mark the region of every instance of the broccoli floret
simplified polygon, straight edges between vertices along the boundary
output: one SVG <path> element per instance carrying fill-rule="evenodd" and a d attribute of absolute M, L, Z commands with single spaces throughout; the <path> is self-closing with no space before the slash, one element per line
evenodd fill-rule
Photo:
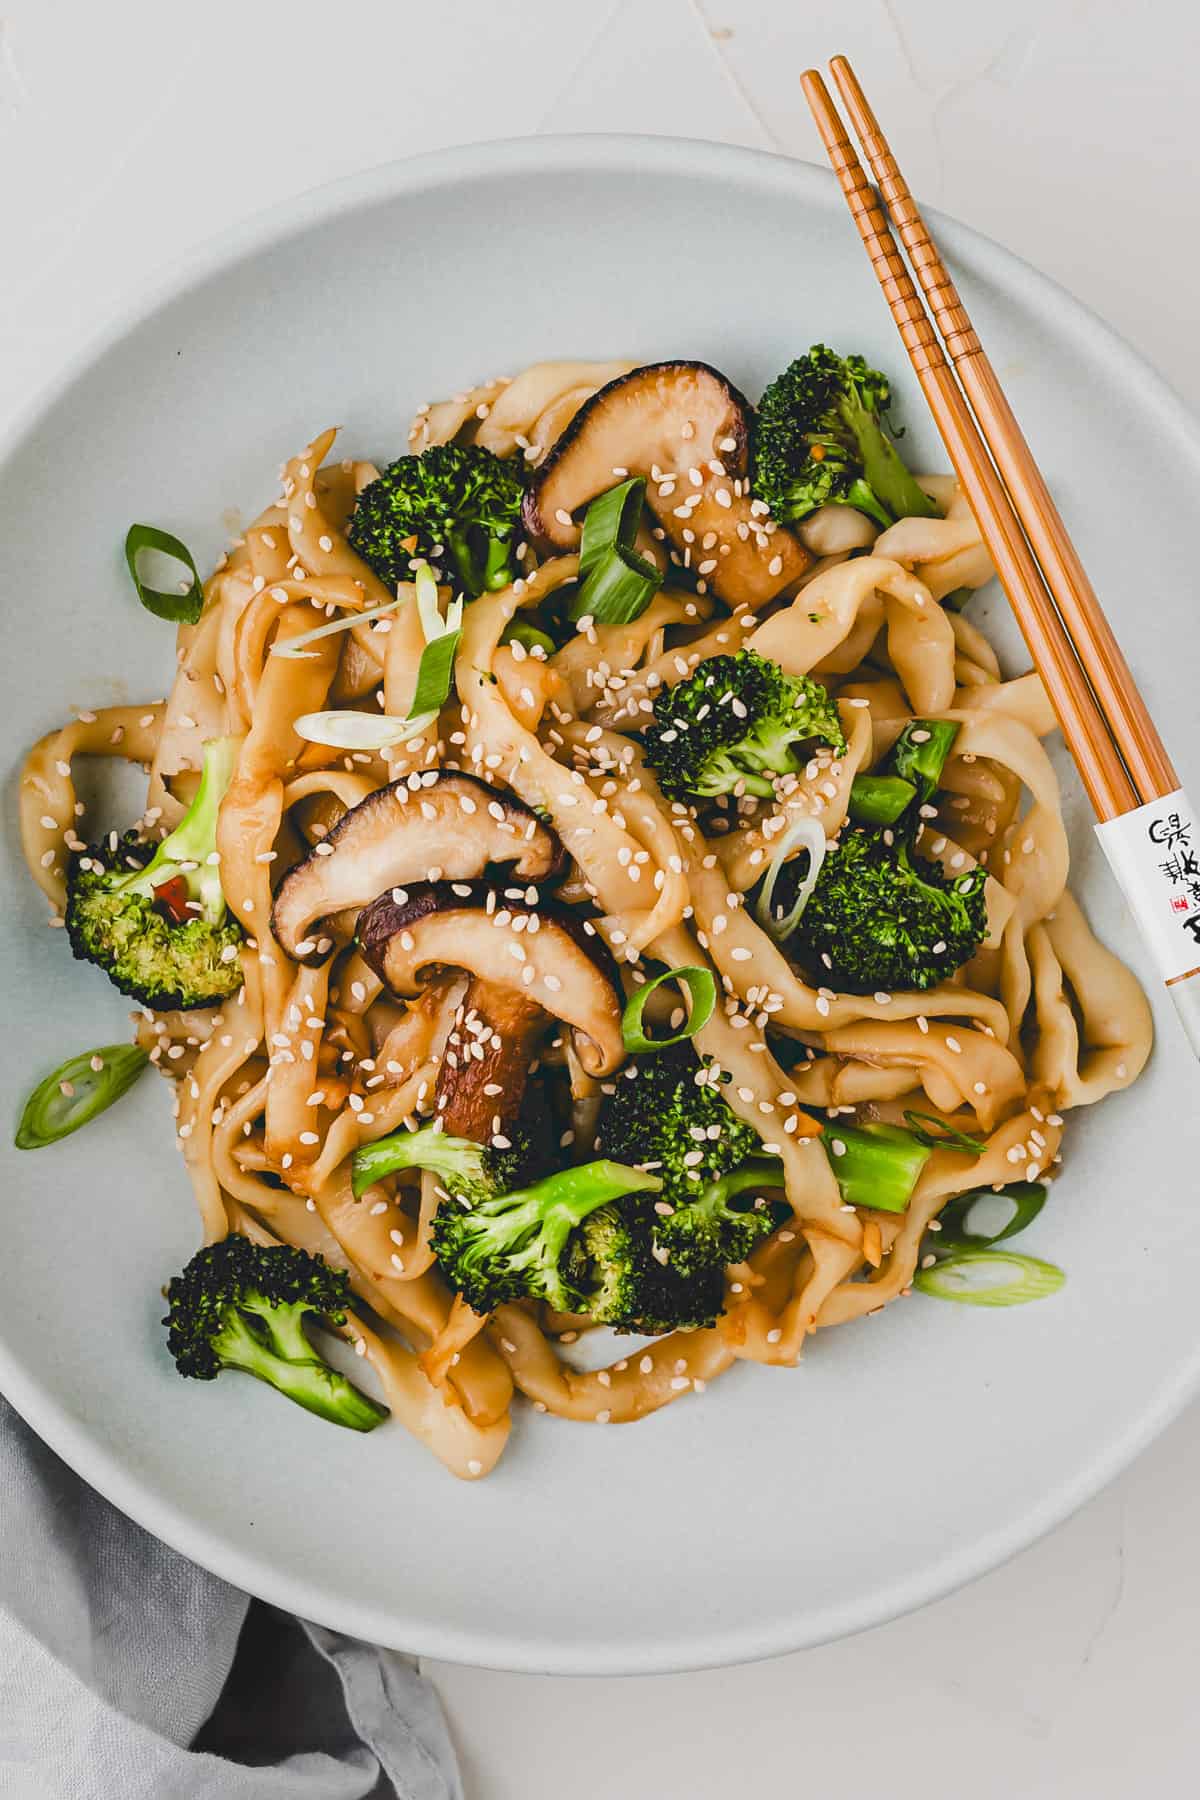
<path fill-rule="evenodd" d="M 646 755 L 665 793 L 674 798 L 713 797 L 739 790 L 767 799 L 774 795 L 776 777 L 802 771 L 809 759 L 809 747 L 818 740 L 841 752 L 847 746 L 836 706 L 822 684 L 808 677 L 793 677 L 752 650 L 742 649 L 734 655 L 720 655 L 704 661 L 693 675 L 655 696 L 652 722 L 645 731 Z"/>
<path fill-rule="evenodd" d="M 346 532 L 350 544 L 388 587 L 411 579 L 414 557 L 450 565 L 463 589 L 472 597 L 508 586 L 520 572 L 515 557 L 527 468 L 522 458 L 501 459 L 481 446 L 448 444 L 429 447 L 419 455 L 405 455 L 390 464 L 359 496 Z"/>
<path fill-rule="evenodd" d="M 487 1314 L 500 1304 L 525 1299 L 542 1299 L 561 1312 L 587 1312 L 588 1295 L 572 1279 L 579 1265 L 571 1245 L 572 1235 L 592 1213 L 625 1195 L 659 1190 L 657 1177 L 603 1159 L 559 1172 L 529 1186 L 483 1198 L 465 1207 L 452 1198 L 441 1203 L 434 1217 L 432 1244 L 443 1274 L 475 1311 Z"/>
<path fill-rule="evenodd" d="M 203 770 L 196 796 L 180 824 L 155 849 L 133 833 L 111 838 L 74 856 L 68 875 L 65 926 L 75 957 L 101 966 L 118 989 L 154 1011 L 186 1009 L 219 1003 L 239 990 L 243 977 L 238 953 L 244 933 L 227 909 L 214 856 L 218 810 L 236 764 L 240 740 L 223 738 L 204 744 Z"/>
<path fill-rule="evenodd" d="M 660 1231 L 665 1221 L 648 1200 L 634 1195 L 608 1205 L 591 1214 L 570 1241 L 568 1271 L 572 1286 L 583 1298 L 583 1309 L 596 1321 L 618 1331 L 658 1335 L 673 1331 L 714 1325 L 722 1310 L 724 1294 L 723 1264 L 716 1258 L 693 1268 L 686 1276 L 665 1248 Z"/>
<path fill-rule="evenodd" d="M 389 1412 L 362 1392 L 317 1354 L 304 1329 L 306 1318 L 325 1319 L 336 1325 L 345 1324 L 350 1295 L 347 1274 L 330 1269 L 321 1258 L 287 1246 L 260 1246 L 236 1234 L 200 1250 L 168 1285 L 168 1346 L 181 1376 L 210 1381 L 226 1368 L 238 1369 L 265 1381 L 301 1406 L 334 1423 L 359 1431 L 372 1430 Z"/>
<path fill-rule="evenodd" d="M 352 1185 L 356 1197 L 380 1179 L 405 1168 L 420 1168 L 436 1174 L 449 1194 L 468 1207 L 496 1197 L 544 1172 L 547 1156 L 544 1134 L 520 1122 L 508 1127 L 508 1148 L 497 1148 L 447 1134 L 437 1124 L 396 1132 L 360 1148 L 353 1154 Z"/>
<path fill-rule="evenodd" d="M 736 1115 L 688 1044 L 681 1044 L 633 1064 L 617 1080 L 614 1093 L 603 1101 L 597 1124 L 597 1148 L 604 1153 L 648 1169 L 661 1178 L 663 1186 L 654 1218 L 654 1241 L 669 1265 L 686 1281 L 703 1281 L 710 1272 L 744 1260 L 756 1243 L 774 1228 L 770 1208 L 753 1206 L 749 1189 L 761 1181 L 763 1164 L 751 1161 L 760 1153 L 759 1134 Z"/>
<path fill-rule="evenodd" d="M 887 378 L 855 354 L 845 358 L 818 344 L 769 384 L 760 403 L 752 432 L 752 488 L 780 524 L 795 524 L 826 503 L 845 504 L 864 512 L 884 528 L 903 516 L 930 516 L 935 506 L 912 477 L 884 430 L 883 420 L 892 399 Z"/>
<path fill-rule="evenodd" d="M 782 1186 L 782 1166 L 777 1159 L 756 1157 L 717 1179 L 707 1182 L 693 1195 L 686 1192 L 670 1215 L 660 1218 L 656 1234 L 661 1247 L 669 1253 L 670 1264 L 684 1280 L 703 1279 L 706 1270 L 744 1261 L 762 1239 L 770 1234 L 783 1215 L 767 1203 L 763 1189 Z"/>
<path fill-rule="evenodd" d="M 648 1169 L 663 1179 L 664 1199 L 673 1203 L 679 1196 L 694 1195 L 705 1185 L 732 1171 L 758 1152 L 760 1140 L 756 1131 L 737 1116 L 688 1042 L 680 1043 L 629 1064 L 615 1080 L 612 1093 L 604 1096 L 597 1122 L 597 1148 L 602 1154 Z"/>
<path fill-rule="evenodd" d="M 979 866 L 960 876 L 949 879 L 940 867 L 913 852 L 907 837 L 882 830 L 846 830 L 827 853 L 813 891 L 787 947 L 814 979 L 853 994 L 929 988 L 949 978 L 978 948 L 987 932 L 986 871 Z"/>

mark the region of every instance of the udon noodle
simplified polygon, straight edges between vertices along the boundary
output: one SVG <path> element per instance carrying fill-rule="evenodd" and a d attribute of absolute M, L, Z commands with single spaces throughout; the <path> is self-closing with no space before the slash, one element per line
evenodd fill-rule
<path fill-rule="evenodd" d="M 232 734 L 242 741 L 218 829 L 222 889 L 245 935 L 240 992 L 220 1009 L 137 1015 L 137 1032 L 173 1089 L 178 1137 L 208 1242 L 233 1231 L 318 1252 L 348 1275 L 372 1322 L 352 1314 L 344 1333 L 375 1372 L 392 1412 L 459 1477 L 485 1475 L 505 1448 L 515 1389 L 540 1411 L 598 1423 L 630 1421 L 703 1389 L 737 1360 L 794 1365 L 811 1333 L 869 1314 L 909 1292 L 925 1233 L 949 1198 L 986 1185 L 1054 1176 L 1068 1112 L 1131 1084 L 1150 1053 L 1151 1017 L 1137 981 L 1092 932 L 1068 888 L 1069 854 L 1056 778 L 1042 742 L 1055 723 L 1036 675 L 1005 679 L 987 637 L 939 599 L 992 573 L 971 512 L 952 478 L 925 479 L 940 516 L 904 519 L 880 533 L 861 512 L 825 507 L 798 530 L 814 560 L 796 585 L 758 615 L 670 582 L 632 624 L 585 627 L 548 657 L 501 640 L 511 619 L 575 576 L 575 558 L 526 559 L 522 578 L 468 606 L 451 700 L 428 728 L 385 751 L 340 751 L 300 739 L 294 721 L 326 707 L 409 712 L 423 639 L 414 604 L 314 641 L 302 658 L 273 653 L 313 627 L 394 601 L 343 535 L 356 496 L 378 473 L 365 461 L 333 459 L 335 432 L 325 430 L 285 465 L 281 496 L 248 527 L 206 583 L 200 621 L 179 628 L 175 676 L 166 700 L 83 713 L 36 744 L 23 770 L 22 825 L 29 868 L 61 923 L 69 856 L 83 848 L 73 773 L 77 757 L 120 757 L 149 771 L 146 829 L 172 826 L 195 790 L 202 741 Z M 593 898 L 598 928 L 632 983 L 642 958 L 712 969 L 722 1001 L 694 1042 L 729 1078 L 725 1096 L 782 1159 L 791 1218 L 727 1276 L 726 1307 L 716 1326 L 627 1346 L 603 1369 L 575 1368 L 568 1350 L 582 1324 L 525 1304 L 501 1306 L 481 1328 L 441 1278 L 428 1243 L 435 1185 L 415 1172 L 353 1196 L 348 1161 L 357 1147 L 425 1118 L 463 987 L 448 980 L 407 1005 L 392 997 L 346 935 L 332 961 L 309 968 L 286 955 L 269 928 L 276 878 L 377 787 L 403 780 L 415 806 L 435 772 L 458 767 L 505 787 L 552 822 L 574 864 L 567 882 Z M 873 765 L 912 716 L 954 719 L 961 727 L 919 849 L 949 872 L 986 865 L 989 935 L 971 963 L 935 990 L 858 996 L 808 984 L 744 902 L 777 837 L 800 817 L 839 831 L 855 773 Z M 839 704 L 848 745 L 773 803 L 741 808 L 719 835 L 660 793 L 636 735 L 654 696 L 713 654 L 746 645 L 829 686 Z M 409 435 L 414 449 L 458 439 L 538 464 L 591 393 L 631 364 L 546 363 L 421 409 Z M 901 1122 L 905 1106 L 925 1106 L 986 1143 L 981 1157 L 935 1148 L 902 1216 L 847 1207 L 806 1107 Z M 767 1029 L 809 1052 L 786 1069 L 773 1054 Z"/>

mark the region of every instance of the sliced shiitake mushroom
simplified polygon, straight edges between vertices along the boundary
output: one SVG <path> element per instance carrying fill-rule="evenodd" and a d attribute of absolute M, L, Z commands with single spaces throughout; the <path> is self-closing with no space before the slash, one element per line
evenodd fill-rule
<path fill-rule="evenodd" d="M 749 402 L 715 369 L 701 362 L 673 361 L 642 366 L 602 388 L 584 404 L 536 474 L 523 505 L 527 533 L 543 550 L 568 551 L 579 545 L 582 512 L 590 501 L 629 474 L 647 478 L 646 502 L 678 551 L 689 551 L 689 566 L 702 572 L 712 592 L 731 604 L 761 605 L 797 579 L 812 562 L 808 552 L 788 531 L 775 526 L 749 494 Z"/>
<path fill-rule="evenodd" d="M 472 976 L 457 1010 L 437 1074 L 434 1096 L 435 1114 L 448 1134 L 487 1144 L 498 1134 L 503 1135 L 522 1112 L 528 1080 L 550 1022 L 545 1009 L 520 989 Z"/>
<path fill-rule="evenodd" d="M 532 883 L 550 883 L 562 874 L 566 860 L 556 833 L 518 799 L 464 772 L 442 771 L 435 782 L 414 791 L 401 781 L 379 789 L 347 812 L 321 843 L 287 873 L 275 894 L 271 927 L 284 950 L 297 961 L 320 962 L 325 954 L 318 950 L 319 922 L 347 909 L 361 908 L 384 890 L 426 880 L 434 868 L 448 879 L 477 879 L 490 864 L 510 864 L 514 875 Z"/>
<path fill-rule="evenodd" d="M 551 901 L 517 899 L 487 883 L 442 881 L 410 885 L 402 905 L 385 893 L 360 915 L 358 940 L 365 958 L 394 992 L 408 997 L 420 992 L 424 982 L 449 969 L 468 970 L 475 978 L 463 1002 L 465 1014 L 482 1006 L 481 1017 L 499 1012 L 488 992 L 501 989 L 519 1004 L 505 1003 L 505 1017 L 488 1016 L 488 1022 L 503 1035 L 532 1042 L 537 1026 L 556 1018 L 568 1027 L 579 1063 L 593 1076 L 611 1075 L 626 1057 L 620 1026 L 624 1002 L 617 966 L 594 927 Z M 502 1115 L 509 1111 L 507 1103 L 493 1108 Z"/>

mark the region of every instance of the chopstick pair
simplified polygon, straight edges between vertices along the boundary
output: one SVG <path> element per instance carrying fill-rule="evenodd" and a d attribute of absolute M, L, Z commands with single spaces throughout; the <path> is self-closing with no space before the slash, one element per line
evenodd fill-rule
<path fill-rule="evenodd" d="M 829 64 L 878 189 L 908 254 L 929 309 L 924 304 L 824 81 L 816 70 L 806 71 L 801 82 L 831 162 L 906 349 L 1096 813 L 1098 837 L 1175 1002 L 1193 1049 L 1200 1057 L 1200 824 L 1190 810 L 1172 763 L 1024 436 L 848 59 L 838 55 Z"/>

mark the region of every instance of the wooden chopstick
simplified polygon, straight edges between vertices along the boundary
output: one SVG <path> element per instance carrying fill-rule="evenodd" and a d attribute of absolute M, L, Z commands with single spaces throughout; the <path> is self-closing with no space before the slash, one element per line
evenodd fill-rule
<path fill-rule="evenodd" d="M 956 472 L 968 498 L 1092 804 L 1101 819 L 1111 819 L 1138 806 L 1140 798 L 1081 665 L 990 455 L 824 82 L 818 71 L 808 70 L 801 82 L 834 170 Z"/>
<path fill-rule="evenodd" d="M 1178 776 L 1026 440 L 851 65 L 844 56 L 834 56 L 830 65 L 875 181 L 908 254 L 935 323 L 1044 574 L 1044 578 L 1143 803 L 1178 789 Z"/>
<path fill-rule="evenodd" d="M 801 82 L 838 180 L 926 398 L 1098 817 L 1097 835 L 1156 962 L 1196 1055 L 1200 1058 L 1200 895 L 1190 883 L 1196 818 L 993 370 L 849 64 L 840 56 L 832 66 L 937 321 L 934 327 L 823 81 L 812 69 Z"/>

